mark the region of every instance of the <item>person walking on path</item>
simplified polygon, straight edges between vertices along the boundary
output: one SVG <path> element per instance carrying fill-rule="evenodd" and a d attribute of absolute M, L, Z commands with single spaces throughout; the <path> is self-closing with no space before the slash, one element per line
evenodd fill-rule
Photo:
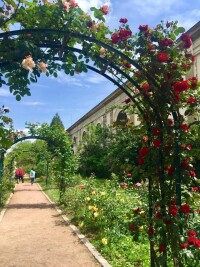
<path fill-rule="evenodd" d="M 18 171 L 19 173 L 19 180 L 23 181 L 21 182 L 24 183 L 24 171 L 21 166 Z"/>
<path fill-rule="evenodd" d="M 86 241 L 81 242 L 72 230 L 69 224 L 60 216 L 52 203 L 50 203 L 37 183 L 31 184 L 25 181 L 23 184 L 16 184 L 14 193 L 7 206 L 7 209 L 2 219 L 0 218 L 0 267 L 52 267 L 103 267 L 94 257 L 84 244 Z"/>
<path fill-rule="evenodd" d="M 35 172 L 33 167 L 30 172 L 31 184 L 32 185 L 33 185 L 35 178 Z"/>
<path fill-rule="evenodd" d="M 19 182 L 19 170 L 20 169 L 16 168 L 15 173 L 15 178 L 18 185 Z"/>

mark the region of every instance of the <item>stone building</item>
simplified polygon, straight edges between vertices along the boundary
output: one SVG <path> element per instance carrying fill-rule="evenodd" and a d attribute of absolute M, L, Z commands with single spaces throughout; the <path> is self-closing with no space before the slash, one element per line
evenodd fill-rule
<path fill-rule="evenodd" d="M 136 115 L 131 115 L 131 116 L 122 113 L 118 107 L 111 109 L 114 106 L 121 105 L 127 97 L 125 93 L 118 88 L 92 109 L 76 122 L 66 130 L 71 136 L 73 143 L 73 148 L 75 153 L 78 146 L 87 130 L 87 127 L 92 123 L 95 125 L 101 124 L 102 125 L 109 126 L 114 122 L 124 120 L 128 120 L 132 121 L 136 126 L 139 122 Z M 190 51 L 195 57 L 195 61 L 191 69 L 186 78 L 196 76 L 200 81 L 200 21 L 187 31 L 187 34 L 190 34 L 193 44 L 191 48 L 190 47 Z"/>

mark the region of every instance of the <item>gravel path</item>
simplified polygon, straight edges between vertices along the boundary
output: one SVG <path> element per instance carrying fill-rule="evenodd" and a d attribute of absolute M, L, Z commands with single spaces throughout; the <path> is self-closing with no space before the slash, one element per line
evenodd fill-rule
<path fill-rule="evenodd" d="M 36 267 L 40 266 L 45 267 L 96 267 L 101 266 L 90 252 L 58 213 L 52 204 L 47 199 L 37 184 L 31 185 L 27 182 L 16 185 L 14 193 L 9 203 L 0 225 L 0 266 L 5 267 Z"/>

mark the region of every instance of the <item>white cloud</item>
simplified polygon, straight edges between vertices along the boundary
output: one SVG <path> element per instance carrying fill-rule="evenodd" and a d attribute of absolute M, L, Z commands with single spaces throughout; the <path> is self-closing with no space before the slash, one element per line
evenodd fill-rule
<path fill-rule="evenodd" d="M 6 97 L 9 96 L 14 96 L 10 93 L 9 89 L 4 88 L 0 88 L 0 96 Z"/>
<path fill-rule="evenodd" d="M 44 105 L 44 103 L 35 101 L 36 102 L 32 101 L 28 102 L 29 101 L 25 102 L 22 101 L 21 103 L 26 106 L 40 106 Z"/>

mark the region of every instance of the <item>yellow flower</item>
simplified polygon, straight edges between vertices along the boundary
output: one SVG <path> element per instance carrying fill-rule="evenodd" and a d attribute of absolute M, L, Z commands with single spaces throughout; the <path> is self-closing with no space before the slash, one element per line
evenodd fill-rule
<path fill-rule="evenodd" d="M 108 241 L 107 238 L 102 238 L 102 241 L 101 239 L 102 244 L 107 245 Z"/>
<path fill-rule="evenodd" d="M 106 193 L 104 192 L 100 192 L 101 197 L 102 196 L 106 195 Z"/>
<path fill-rule="evenodd" d="M 97 193 L 94 191 L 92 191 L 92 195 L 95 195 Z"/>
<path fill-rule="evenodd" d="M 87 197 L 86 200 L 89 201 L 92 199 L 89 197 Z"/>
<path fill-rule="evenodd" d="M 90 210 L 93 210 L 94 206 L 88 206 L 89 211 Z"/>
<path fill-rule="evenodd" d="M 144 227 L 143 226 L 139 226 L 139 230 L 143 230 Z"/>
<path fill-rule="evenodd" d="M 100 213 L 96 212 L 93 214 L 96 219 L 99 215 L 99 214 Z"/>
<path fill-rule="evenodd" d="M 81 228 L 84 226 L 84 222 L 80 222 L 79 225 L 80 229 Z"/>
<path fill-rule="evenodd" d="M 124 199 L 120 199 L 120 200 L 123 204 L 125 201 Z"/>
<path fill-rule="evenodd" d="M 93 205 L 93 210 L 96 211 L 98 211 L 98 208 L 94 206 Z"/>

